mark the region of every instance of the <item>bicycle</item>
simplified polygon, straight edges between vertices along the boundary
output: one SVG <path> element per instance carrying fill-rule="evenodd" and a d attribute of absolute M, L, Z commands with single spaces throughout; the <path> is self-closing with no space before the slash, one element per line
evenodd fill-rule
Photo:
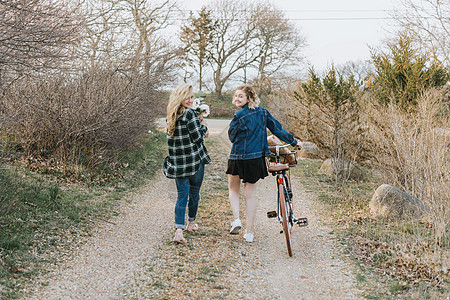
<path fill-rule="evenodd" d="M 280 233 L 284 232 L 289 256 L 292 257 L 293 253 L 291 235 L 291 231 L 294 224 L 296 224 L 301 227 L 307 226 L 308 222 L 307 218 L 294 218 L 292 196 L 293 198 L 292 188 L 290 180 L 290 167 L 295 166 L 297 162 L 297 151 L 292 151 L 285 154 L 280 153 L 280 149 L 290 146 L 288 145 L 281 145 L 279 146 L 269 146 L 269 150 L 274 148 L 275 152 L 272 157 L 275 161 L 275 165 L 269 163 L 268 170 L 273 176 L 276 176 L 277 188 L 277 211 L 270 211 L 266 213 L 269 218 L 273 218 L 277 217 L 278 221 L 282 224 L 283 228 Z M 288 157 L 291 159 L 290 163 L 285 163 L 288 161 Z M 295 163 L 292 162 L 292 156 L 294 157 Z"/>

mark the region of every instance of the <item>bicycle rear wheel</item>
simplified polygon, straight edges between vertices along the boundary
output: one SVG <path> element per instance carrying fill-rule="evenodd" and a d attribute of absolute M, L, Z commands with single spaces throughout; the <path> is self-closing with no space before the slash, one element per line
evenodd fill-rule
<path fill-rule="evenodd" d="M 278 187 L 279 193 L 279 199 L 280 211 L 282 219 L 283 231 L 286 239 L 286 243 L 289 256 L 292 257 L 293 255 L 291 238 L 290 231 L 288 210 L 284 188 L 283 184 L 279 183 Z"/>

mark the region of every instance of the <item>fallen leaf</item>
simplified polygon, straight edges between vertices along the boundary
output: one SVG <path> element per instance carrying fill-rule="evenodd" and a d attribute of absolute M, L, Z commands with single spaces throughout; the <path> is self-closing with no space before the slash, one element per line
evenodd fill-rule
<path fill-rule="evenodd" d="M 24 269 L 22 268 L 17 268 L 13 269 L 10 269 L 10 272 L 13 273 L 23 273 L 24 271 Z"/>

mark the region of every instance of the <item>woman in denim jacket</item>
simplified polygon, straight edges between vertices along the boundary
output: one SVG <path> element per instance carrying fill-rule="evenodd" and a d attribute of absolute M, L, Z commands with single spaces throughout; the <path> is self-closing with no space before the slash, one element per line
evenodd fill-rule
<path fill-rule="evenodd" d="M 265 109 L 259 106 L 260 101 L 253 87 L 248 85 L 237 87 L 233 99 L 233 104 L 241 108 L 235 113 L 234 117 L 230 123 L 228 133 L 229 138 L 232 143 L 232 148 L 229 157 L 227 170 L 229 186 L 229 199 L 233 213 L 234 220 L 231 224 L 230 234 L 238 234 L 242 225 L 239 216 L 239 195 L 241 179 L 244 184 L 244 197 L 246 204 L 246 216 L 247 224 L 246 233 L 244 236 L 247 242 L 253 242 L 254 236 L 254 231 L 253 227 L 256 213 L 256 182 L 268 175 L 265 157 L 270 155 L 267 139 L 267 128 L 276 136 L 285 142 L 300 149 L 303 145 L 301 141 L 297 141 L 292 135 L 282 128 L 281 124 Z"/>

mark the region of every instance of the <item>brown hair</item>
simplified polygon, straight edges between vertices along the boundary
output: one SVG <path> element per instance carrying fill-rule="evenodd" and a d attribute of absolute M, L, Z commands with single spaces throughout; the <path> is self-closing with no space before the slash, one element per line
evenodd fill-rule
<path fill-rule="evenodd" d="M 248 106 L 250 109 L 254 109 L 254 108 L 259 106 L 260 102 L 260 100 L 254 88 L 250 85 L 244 85 L 236 87 L 236 90 L 240 90 L 244 92 L 248 100 Z M 234 97 L 232 103 L 235 104 Z"/>

